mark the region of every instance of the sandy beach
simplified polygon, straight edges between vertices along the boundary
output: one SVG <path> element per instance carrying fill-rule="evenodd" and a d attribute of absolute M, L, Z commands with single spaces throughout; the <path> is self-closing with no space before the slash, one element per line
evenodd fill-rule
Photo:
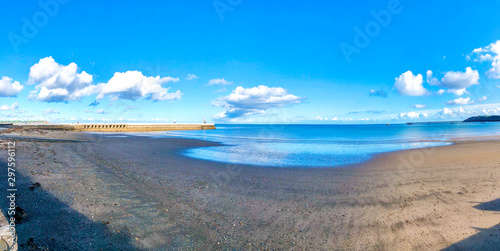
<path fill-rule="evenodd" d="M 18 242 L 22 251 L 30 246 L 48 247 L 52 250 L 289 250 L 490 250 L 500 247 L 500 141 L 492 140 L 477 141 L 463 140 L 453 145 L 395 152 L 378 155 L 367 163 L 335 168 L 305 169 L 269 168 L 245 165 L 236 165 L 189 158 L 179 154 L 185 149 L 218 145 L 217 143 L 197 140 L 172 138 L 124 137 L 72 132 L 18 131 L 13 134 L 1 134 L 16 141 L 17 163 L 18 204 L 25 212 L 25 217 L 17 224 Z M 7 151 L 1 150 L 0 161 L 5 167 Z M 7 183 L 1 182 L 0 189 L 5 191 Z"/>

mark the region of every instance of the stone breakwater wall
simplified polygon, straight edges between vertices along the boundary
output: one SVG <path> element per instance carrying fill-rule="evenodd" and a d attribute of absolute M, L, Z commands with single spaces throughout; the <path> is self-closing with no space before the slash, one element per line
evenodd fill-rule
<path fill-rule="evenodd" d="M 115 123 L 100 123 L 98 124 L 86 123 L 84 124 L 18 124 L 13 126 L 14 128 L 31 129 L 56 130 L 78 131 L 119 132 L 144 131 L 160 131 L 183 130 L 207 130 L 216 129 L 215 124 L 205 124 L 207 123 L 199 124 L 137 124 Z"/>

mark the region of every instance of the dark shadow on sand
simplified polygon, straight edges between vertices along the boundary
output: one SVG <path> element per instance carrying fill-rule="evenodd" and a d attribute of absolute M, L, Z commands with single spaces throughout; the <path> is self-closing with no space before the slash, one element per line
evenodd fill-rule
<path fill-rule="evenodd" d="M 129 234 L 125 232 L 118 233 L 112 230 L 104 223 L 95 222 L 80 213 L 61 201 L 50 193 L 44 190 L 43 184 L 30 190 L 29 188 L 33 185 L 34 181 L 16 170 L 16 186 L 18 190 L 16 197 L 16 204 L 25 211 L 26 217 L 16 224 L 16 228 L 18 239 L 19 250 L 32 250 L 28 244 L 31 238 L 33 244 L 40 247 L 47 247 L 51 250 L 139 250 L 132 244 L 132 240 Z M 7 171 L 6 154 L 1 153 L 0 160 L 4 180 L 0 184 L 0 191 L 3 191 L 1 208 L 4 215 L 8 212 L 7 190 Z"/>
<path fill-rule="evenodd" d="M 500 224 L 498 224 L 488 229 L 474 228 L 480 232 L 466 239 L 456 243 L 442 250 L 446 251 L 459 250 L 500 250 Z M 486 211 L 493 211 L 500 212 L 500 198 L 474 206 L 475 209 Z"/>
<path fill-rule="evenodd" d="M 500 212 L 500 198 L 493 200 L 488 202 L 482 203 L 473 207 L 476 209 L 486 211 L 495 211 Z"/>

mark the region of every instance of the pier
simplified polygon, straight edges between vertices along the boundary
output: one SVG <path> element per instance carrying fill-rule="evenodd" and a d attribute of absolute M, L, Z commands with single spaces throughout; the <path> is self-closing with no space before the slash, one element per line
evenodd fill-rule
<path fill-rule="evenodd" d="M 105 132 L 122 132 L 145 131 L 161 131 L 184 130 L 211 130 L 216 129 L 214 124 L 203 123 L 183 124 L 175 124 L 171 123 L 167 124 L 151 123 L 152 124 L 140 123 L 53 123 L 32 123 L 28 124 L 22 123 L 14 123 L 12 128 L 30 129 L 53 130 L 80 131 Z"/>

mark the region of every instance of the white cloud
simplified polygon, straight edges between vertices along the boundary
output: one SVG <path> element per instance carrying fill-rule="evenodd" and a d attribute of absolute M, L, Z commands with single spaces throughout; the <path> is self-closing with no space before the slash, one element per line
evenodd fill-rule
<path fill-rule="evenodd" d="M 488 77 L 494 79 L 500 79 L 500 60 L 494 60 L 496 61 L 492 62 L 492 68 L 489 70 L 487 72 Z"/>
<path fill-rule="evenodd" d="M 401 95 L 416 96 L 422 96 L 428 94 L 428 92 L 423 86 L 423 78 L 421 74 L 419 74 L 415 76 L 411 71 L 408 71 L 402 74 L 397 78 L 396 77 L 394 87 Z"/>
<path fill-rule="evenodd" d="M 461 89 L 451 89 L 447 90 L 447 92 L 452 93 L 458 96 L 461 96 L 465 94 L 469 94 L 466 90 L 465 88 Z"/>
<path fill-rule="evenodd" d="M 104 114 L 108 113 L 103 110 L 105 109 L 100 109 L 96 110 L 96 113 L 99 114 Z"/>
<path fill-rule="evenodd" d="M 413 112 L 404 113 L 400 113 L 397 117 L 397 119 L 411 119 L 426 118 L 428 117 L 428 113 L 423 113 L 415 112 L 411 111 Z"/>
<path fill-rule="evenodd" d="M 35 90 L 30 93 L 30 98 L 48 102 L 64 102 L 74 100 L 78 100 L 93 93 L 95 86 L 91 85 L 93 77 L 84 71 L 78 74 L 78 67 L 74 62 L 66 66 L 59 64 L 51 57 L 42 58 L 41 60 L 30 68 L 28 84 L 36 84 Z"/>
<path fill-rule="evenodd" d="M 433 72 L 430 70 L 429 69 L 426 73 L 426 77 L 427 77 L 426 81 L 431 85 L 438 85 L 439 83 L 438 79 L 434 77 L 433 76 Z"/>
<path fill-rule="evenodd" d="M 234 83 L 230 81 L 226 81 L 223 77 L 222 79 L 218 78 L 219 79 L 213 79 L 209 80 L 208 84 L 207 84 L 208 86 L 217 85 L 231 85 Z"/>
<path fill-rule="evenodd" d="M 408 112 L 408 113 L 403 112 L 392 117 L 392 119 L 399 120 L 401 119 L 408 120 L 426 119 L 431 120 L 462 120 L 472 116 L 485 115 L 493 115 L 500 114 L 500 103 L 495 104 L 478 104 L 468 105 L 463 107 L 449 108 L 445 108 L 437 110 L 426 110 L 425 112 L 419 113 L 417 118 L 417 113 Z"/>
<path fill-rule="evenodd" d="M 439 84 L 439 86 L 441 86 L 447 88 L 456 90 L 460 89 L 464 89 L 470 87 L 470 86 L 479 84 L 478 79 L 479 81 L 479 74 L 477 70 L 473 70 L 469 67 L 467 67 L 465 71 L 466 72 L 452 71 L 447 72 L 441 80 Z"/>
<path fill-rule="evenodd" d="M 144 98 L 154 100 L 173 100 L 180 99 L 182 95 L 179 91 L 172 93 L 168 92 L 169 88 L 162 87 L 162 84 L 169 82 L 178 82 L 180 78 L 166 77 L 145 77 L 141 72 L 135 71 L 128 71 L 124 73 L 115 73 L 113 77 L 106 83 L 102 83 L 98 85 L 92 85 L 92 76 L 83 71 L 78 74 L 78 68 L 75 63 L 71 63 L 67 66 L 59 64 L 51 57 L 46 57 L 41 60 L 30 68 L 28 84 L 36 84 L 35 90 L 30 92 L 29 98 L 49 102 L 65 102 L 75 100 L 79 100 L 83 97 L 98 93 L 97 99 L 103 98 L 106 95 L 111 95 L 115 98 L 132 99 Z"/>
<path fill-rule="evenodd" d="M 421 115 L 419 113 L 415 112 L 410 112 L 406 114 L 409 118 L 417 118 Z"/>
<path fill-rule="evenodd" d="M 418 109 L 423 109 L 427 107 L 426 105 L 418 104 L 414 105 L 411 107 Z"/>
<path fill-rule="evenodd" d="M 166 77 L 161 78 L 164 79 L 165 82 L 171 82 L 175 83 L 180 81 L 180 79 L 178 77 L 176 78 L 168 76 Z"/>
<path fill-rule="evenodd" d="M 304 121 L 325 121 L 350 122 L 357 122 L 355 121 L 361 122 L 374 121 L 373 119 L 367 118 L 362 118 L 354 119 L 349 117 L 341 118 L 336 117 L 332 118 L 322 117 L 323 116 L 318 116 L 313 118 L 308 118 L 301 120 Z"/>
<path fill-rule="evenodd" d="M 17 102 L 13 103 L 13 104 L 9 106 L 10 105 L 4 105 L 0 106 L 0 111 L 12 111 L 18 109 L 19 105 L 18 106 L 18 102 Z"/>
<path fill-rule="evenodd" d="M 445 93 L 452 93 L 458 96 L 461 96 L 465 94 L 469 94 L 466 89 L 471 86 L 479 84 L 479 74 L 477 70 L 473 70 L 468 66 L 465 71 L 466 72 L 452 71 L 446 72 L 440 82 L 436 77 L 433 77 L 432 71 L 428 70 L 427 73 L 427 81 L 430 85 L 439 86 L 443 87 L 448 89 L 441 89 L 436 92 L 437 95 L 441 95 Z"/>
<path fill-rule="evenodd" d="M 500 107 L 493 107 L 490 105 L 471 105 L 473 106 L 468 106 L 467 109 L 460 107 L 454 111 L 452 109 L 444 108 L 443 111 L 437 113 L 437 117 L 441 116 L 441 118 L 452 117 L 456 117 L 467 118 L 472 116 L 487 115 L 493 115 L 500 114 Z M 500 105 L 500 104 L 492 104 L 493 106 L 497 105 L 496 106 Z"/>
<path fill-rule="evenodd" d="M 17 96 L 23 89 L 25 87 L 22 85 L 17 81 L 13 81 L 13 80 L 14 79 L 4 76 L 0 79 L 0 97 L 13 97 Z"/>
<path fill-rule="evenodd" d="M 194 74 L 187 74 L 187 77 L 184 79 L 191 80 L 195 79 L 200 78 Z"/>
<path fill-rule="evenodd" d="M 461 89 L 449 89 L 447 90 L 441 89 L 436 92 L 437 95 L 441 95 L 445 93 L 452 93 L 456 95 L 457 96 L 461 96 L 465 94 L 469 94 L 469 92 L 467 92 L 465 88 Z"/>
<path fill-rule="evenodd" d="M 472 55 L 473 53 L 477 58 L 474 59 L 474 61 L 479 62 L 490 61 L 492 62 L 491 66 L 493 66 L 487 72 L 488 77 L 494 79 L 500 79 L 500 40 L 497 40 L 497 41 L 485 47 L 481 48 L 477 48 L 472 51 Z"/>
<path fill-rule="evenodd" d="M 445 102 L 449 105 L 465 105 L 472 104 L 475 102 L 470 100 L 472 99 L 469 97 L 465 98 L 459 98 L 449 101 Z"/>
<path fill-rule="evenodd" d="M 231 94 L 227 96 L 219 98 L 219 99 L 211 104 L 217 107 L 222 107 L 227 110 L 213 116 L 217 119 L 236 119 L 242 117 L 247 117 L 260 114 L 265 114 L 268 109 L 290 106 L 292 106 L 301 102 L 303 98 L 290 94 L 284 89 L 280 87 L 269 87 L 261 84 L 260 86 L 251 88 L 244 88 L 240 86 L 233 90 Z"/>
<path fill-rule="evenodd" d="M 182 94 L 179 90 L 173 93 L 168 92 L 170 88 L 162 87 L 162 85 L 168 82 L 176 82 L 180 80 L 178 78 L 166 77 L 161 78 L 160 76 L 154 77 L 146 77 L 139 71 L 128 71 L 123 73 L 117 71 L 114 75 L 107 83 L 102 83 L 97 86 L 98 94 L 97 99 L 100 99 L 107 95 L 111 95 L 116 100 L 119 98 L 133 100 L 141 98 L 149 99 L 158 101 L 169 100 L 176 100 L 181 98 Z"/>
<path fill-rule="evenodd" d="M 476 101 L 478 102 L 482 102 L 487 100 L 487 98 L 488 97 L 484 96 L 480 98 Z"/>
<path fill-rule="evenodd" d="M 57 110 L 53 108 L 50 108 L 43 111 L 44 114 L 58 114 L 60 113 L 59 110 Z"/>
<path fill-rule="evenodd" d="M 451 110 L 447 108 L 443 108 L 443 110 L 437 114 L 446 115 L 454 116 L 454 112 Z"/>

